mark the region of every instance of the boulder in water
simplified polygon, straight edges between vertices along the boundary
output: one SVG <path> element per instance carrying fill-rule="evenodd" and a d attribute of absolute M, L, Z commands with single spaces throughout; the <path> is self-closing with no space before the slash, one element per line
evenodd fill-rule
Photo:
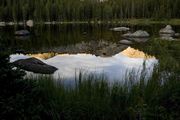
<path fill-rule="evenodd" d="M 121 32 L 125 31 L 129 31 L 131 29 L 127 27 L 118 27 L 110 29 L 111 30 Z"/>
<path fill-rule="evenodd" d="M 174 36 L 175 32 L 172 28 L 172 26 L 170 25 L 168 25 L 164 28 L 163 28 L 159 31 L 160 35 L 167 34 L 171 35 L 169 36 Z"/>
<path fill-rule="evenodd" d="M 27 26 L 32 27 L 33 27 L 34 23 L 33 20 L 28 20 L 26 23 Z"/>
<path fill-rule="evenodd" d="M 35 58 L 27 58 L 29 59 L 24 59 L 18 60 L 12 63 L 14 64 L 14 65 L 21 68 L 22 69 L 36 73 L 47 74 L 53 74 L 57 69 L 57 68 L 46 64 L 39 60 Z"/>

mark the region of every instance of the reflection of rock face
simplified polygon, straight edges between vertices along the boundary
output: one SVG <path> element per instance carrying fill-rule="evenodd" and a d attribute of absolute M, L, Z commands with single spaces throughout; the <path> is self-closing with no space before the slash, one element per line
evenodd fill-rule
<path fill-rule="evenodd" d="M 150 39 L 148 38 L 131 38 L 132 41 L 133 39 L 133 41 L 141 43 L 146 42 Z"/>
<path fill-rule="evenodd" d="M 122 40 L 118 43 L 122 44 L 129 45 L 133 44 L 133 42 L 128 40 Z"/>
<path fill-rule="evenodd" d="M 112 44 L 112 43 L 104 47 L 102 46 L 101 48 L 94 51 L 94 54 L 98 56 L 106 56 L 104 57 L 112 56 L 118 53 L 128 47 L 125 45 L 117 45 L 116 43 Z"/>
<path fill-rule="evenodd" d="M 114 55 L 119 53 L 119 52 L 124 55 L 131 58 L 141 58 L 146 59 L 155 58 L 154 56 L 148 55 L 143 52 L 133 48 L 129 47 L 124 48 L 123 50 L 123 52 L 121 47 L 119 48 L 117 48 L 115 47 L 117 47 L 116 44 L 112 44 L 114 45 L 108 46 L 106 47 L 95 52 L 97 53 L 94 55 L 99 56 L 103 56 L 101 57 L 106 56 L 106 57 L 109 56 L 114 56 L 111 54 L 115 54 Z M 49 52 L 51 53 L 33 54 L 26 54 L 29 56 L 42 59 L 48 59 L 58 55 L 63 55 L 59 53 L 55 53 Z M 72 53 L 74 54 L 78 54 L 78 52 L 76 53 Z M 114 48 L 115 48 L 116 48 L 115 50 Z M 122 52 L 120 52 L 121 50 Z"/>
<path fill-rule="evenodd" d="M 16 31 L 15 34 L 17 36 L 26 36 L 30 34 L 31 33 L 27 30 L 18 30 L 20 31 Z"/>
<path fill-rule="evenodd" d="M 27 55 L 35 58 L 48 59 L 53 57 L 57 55 L 56 53 L 51 52 L 49 53 L 44 53 L 40 54 L 42 53 L 36 54 L 29 54 Z"/>
<path fill-rule="evenodd" d="M 176 40 L 169 34 L 160 34 L 160 38 L 164 40 L 171 40 L 169 41 L 174 40 Z"/>
<path fill-rule="evenodd" d="M 119 32 L 128 31 L 131 29 L 127 27 L 117 27 L 115 28 L 109 29 L 111 30 Z"/>
<path fill-rule="evenodd" d="M 52 56 L 52 53 L 50 56 L 49 51 L 51 54 L 53 50 L 53 53 L 58 54 L 66 54 L 66 53 L 70 54 L 85 53 L 89 54 L 93 54 L 97 56 L 106 56 L 104 57 L 112 56 L 127 48 L 128 46 L 126 45 L 118 44 L 110 42 L 104 41 L 91 41 L 89 42 L 82 42 L 74 45 L 58 47 L 59 48 L 55 48 L 48 50 L 41 50 L 41 53 L 47 53 L 45 54 L 38 54 L 34 55 L 36 56 L 30 55 L 34 57 L 37 56 L 38 56 L 42 58 L 45 58 L 46 59 Z M 38 52 L 39 51 L 35 52 L 38 53 Z"/>
<path fill-rule="evenodd" d="M 26 40 L 30 39 L 30 36 L 26 35 L 27 36 L 16 36 L 14 37 L 18 40 Z"/>
<path fill-rule="evenodd" d="M 13 63 L 14 65 L 20 67 L 22 69 L 36 73 L 49 74 L 55 73 L 54 72 L 58 69 L 54 67 L 46 64 L 39 60 L 35 58 L 29 58 L 27 59 L 21 59 L 14 62 Z"/>
<path fill-rule="evenodd" d="M 155 58 L 153 56 L 147 55 L 143 52 L 130 47 L 129 47 L 120 53 L 122 53 L 122 54 L 131 58 L 145 58 L 143 59 Z"/>
<path fill-rule="evenodd" d="M 139 30 L 133 33 L 130 33 L 130 32 L 123 35 L 121 36 L 128 38 L 146 38 L 150 36 L 148 32 L 147 34 L 147 32 L 142 30 Z"/>

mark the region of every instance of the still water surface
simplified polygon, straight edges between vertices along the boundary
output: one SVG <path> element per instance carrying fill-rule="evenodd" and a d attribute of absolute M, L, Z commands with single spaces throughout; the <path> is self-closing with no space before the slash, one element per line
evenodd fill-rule
<path fill-rule="evenodd" d="M 151 53 L 147 53 L 142 50 L 150 40 L 145 43 L 135 43 L 131 46 L 127 45 L 119 44 L 119 41 L 123 39 L 121 36 L 124 32 L 115 32 L 110 30 L 110 28 L 120 26 L 122 25 L 85 25 L 48 25 L 36 26 L 32 28 L 27 28 L 31 33 L 31 35 L 26 37 L 15 37 L 14 34 L 15 31 L 21 29 L 25 29 L 21 26 L 16 26 L 0 27 L 0 35 L 6 38 L 6 41 L 2 40 L 13 52 L 11 56 L 11 62 L 19 59 L 23 59 L 31 57 L 35 57 L 50 65 L 57 67 L 59 69 L 52 75 L 56 78 L 61 77 L 65 79 L 74 79 L 79 72 L 100 74 L 104 74 L 108 79 L 113 80 L 123 80 L 125 76 L 127 76 L 128 71 L 136 71 L 135 73 L 138 79 L 142 71 L 146 72 L 148 76 L 152 74 L 153 66 L 159 62 L 159 58 L 154 53 L 159 51 L 154 51 Z M 150 33 L 151 37 L 149 39 L 159 38 L 158 33 L 160 29 L 166 25 L 146 25 L 144 26 L 129 26 L 132 32 L 140 29 L 145 30 Z M 173 26 L 173 28 L 176 32 L 180 32 L 180 26 Z M 18 51 L 24 54 L 14 54 Z M 174 44 L 180 44 L 179 43 L 171 43 Z M 178 61 L 177 56 L 176 60 Z"/>

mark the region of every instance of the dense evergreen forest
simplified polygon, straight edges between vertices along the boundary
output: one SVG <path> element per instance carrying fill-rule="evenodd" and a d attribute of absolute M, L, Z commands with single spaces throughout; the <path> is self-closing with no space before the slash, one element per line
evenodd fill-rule
<path fill-rule="evenodd" d="M 180 3 L 180 0 L 1 0 L 0 5 L 0 21 L 19 21 L 31 19 L 38 21 L 86 21 L 95 20 L 93 21 L 100 20 L 113 20 L 117 19 L 136 18 L 144 18 L 161 19 L 176 18 L 180 18 L 180 11 L 179 7 Z"/>

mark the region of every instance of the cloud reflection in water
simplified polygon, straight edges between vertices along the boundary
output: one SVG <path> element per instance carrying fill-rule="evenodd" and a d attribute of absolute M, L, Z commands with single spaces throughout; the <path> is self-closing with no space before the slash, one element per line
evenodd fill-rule
<path fill-rule="evenodd" d="M 53 75 L 54 78 L 58 78 L 59 76 L 65 79 L 74 80 L 75 76 L 78 76 L 79 72 L 86 73 L 104 74 L 110 81 L 119 80 L 119 81 L 123 81 L 128 72 L 132 72 L 133 71 L 137 78 L 133 79 L 138 79 L 143 69 L 143 64 L 145 61 L 145 72 L 147 73 L 147 77 L 151 75 L 153 70 L 154 64 L 158 63 L 158 61 L 155 57 L 148 55 L 147 55 L 143 52 L 129 47 L 125 50 L 111 57 L 98 57 L 94 55 L 88 54 L 55 54 L 55 56 L 52 56 L 48 59 L 44 59 L 43 55 L 37 54 L 37 56 L 35 55 L 30 55 L 37 58 L 50 65 L 57 67 L 59 69 Z M 19 59 L 25 59 L 29 57 L 31 57 L 30 56 L 24 55 L 19 55 L 15 54 L 17 55 L 11 55 L 11 62 L 15 61 Z M 48 56 L 46 52 L 44 55 Z"/>

